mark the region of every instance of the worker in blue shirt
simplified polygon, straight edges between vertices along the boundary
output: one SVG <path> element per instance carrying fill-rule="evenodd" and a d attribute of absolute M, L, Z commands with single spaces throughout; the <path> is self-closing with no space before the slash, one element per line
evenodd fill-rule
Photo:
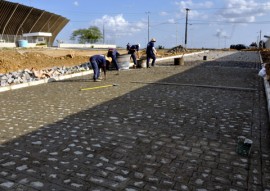
<path fill-rule="evenodd" d="M 149 64 L 150 60 L 151 59 L 152 59 L 152 63 L 151 64 L 154 68 L 155 64 L 156 56 L 157 52 L 154 46 L 154 42 L 156 42 L 156 39 L 154 38 L 152 38 L 150 42 L 147 45 L 146 51 L 147 57 L 147 63 L 146 61 L 147 68 L 150 68 Z"/>
<path fill-rule="evenodd" d="M 94 73 L 93 76 L 93 78 L 94 82 L 98 82 L 102 80 L 98 79 L 100 78 L 100 69 L 102 69 L 104 73 L 104 79 L 106 79 L 106 66 L 108 62 L 108 64 L 110 63 L 108 59 L 107 60 L 105 55 L 94 55 L 89 58 L 91 59 L 89 59 Z"/>
<path fill-rule="evenodd" d="M 129 42 L 126 46 L 126 50 L 129 51 L 130 47 L 130 43 Z"/>
<path fill-rule="evenodd" d="M 117 62 L 117 58 L 120 54 L 119 53 L 116 49 L 110 48 L 109 49 L 107 53 L 107 57 L 113 58 L 112 59 L 112 61 L 111 61 L 114 66 L 118 72 L 119 70 L 118 63 Z"/>
<path fill-rule="evenodd" d="M 137 56 L 139 58 L 140 57 L 139 52 L 140 44 L 135 44 L 137 45 L 132 45 L 129 50 L 128 53 L 129 54 L 131 54 L 131 58 L 133 59 L 134 66 L 136 69 L 137 65 Z"/>

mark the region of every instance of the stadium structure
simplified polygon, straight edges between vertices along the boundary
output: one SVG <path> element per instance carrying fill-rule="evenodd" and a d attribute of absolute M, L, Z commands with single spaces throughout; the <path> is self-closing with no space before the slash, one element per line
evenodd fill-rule
<path fill-rule="evenodd" d="M 17 3 L 9 2 L 4 0 L 0 0 L 0 11 L 1 15 L 0 20 L 0 43 L 13 43 L 17 44 L 17 41 L 24 40 L 30 43 L 41 44 L 45 44 L 51 47 L 56 37 L 69 21 L 68 19 L 59 15 L 42 10 L 27 6 Z"/>

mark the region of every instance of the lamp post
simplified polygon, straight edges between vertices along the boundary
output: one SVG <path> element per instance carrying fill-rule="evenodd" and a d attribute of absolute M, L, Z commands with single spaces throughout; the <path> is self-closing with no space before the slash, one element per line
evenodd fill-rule
<path fill-rule="evenodd" d="M 259 38 L 259 48 L 262 48 L 261 37 L 261 30 L 258 32 L 260 33 Z"/>
<path fill-rule="evenodd" d="M 150 32 L 149 27 L 149 16 L 150 12 L 149 11 L 145 13 L 148 15 L 148 41 L 146 42 L 149 42 L 149 32 L 150 34 L 149 30 Z"/>
<path fill-rule="evenodd" d="M 105 32 L 104 19 L 103 22 L 103 44 L 105 44 Z"/>
<path fill-rule="evenodd" d="M 185 31 L 185 48 L 187 48 L 187 32 L 188 18 L 188 11 L 190 11 L 190 9 L 186 8 L 186 18 Z"/>

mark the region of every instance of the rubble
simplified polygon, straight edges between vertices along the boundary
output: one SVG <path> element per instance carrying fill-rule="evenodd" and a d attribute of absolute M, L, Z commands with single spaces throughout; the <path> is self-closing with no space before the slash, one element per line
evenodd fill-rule
<path fill-rule="evenodd" d="M 186 52 L 187 51 L 186 48 L 185 48 L 181 45 L 174 47 L 168 50 L 168 53 L 176 54 L 180 52 Z"/>

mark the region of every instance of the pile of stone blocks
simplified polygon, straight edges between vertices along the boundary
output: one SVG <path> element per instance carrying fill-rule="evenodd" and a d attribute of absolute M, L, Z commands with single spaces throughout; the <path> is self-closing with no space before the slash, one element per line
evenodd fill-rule
<path fill-rule="evenodd" d="M 41 80 L 37 77 L 32 70 L 28 69 L 24 69 L 26 70 L 21 70 L 4 74 L 0 74 L 0 87 L 9 86 L 9 85 L 25 83 L 33 81 Z M 54 67 L 48 70 L 41 70 L 45 73 L 49 72 L 53 74 L 52 75 L 51 77 L 61 76 L 69 74 L 77 73 L 83 71 L 90 70 L 91 68 L 91 64 L 89 63 L 84 63 L 80 65 L 72 67 Z"/>

